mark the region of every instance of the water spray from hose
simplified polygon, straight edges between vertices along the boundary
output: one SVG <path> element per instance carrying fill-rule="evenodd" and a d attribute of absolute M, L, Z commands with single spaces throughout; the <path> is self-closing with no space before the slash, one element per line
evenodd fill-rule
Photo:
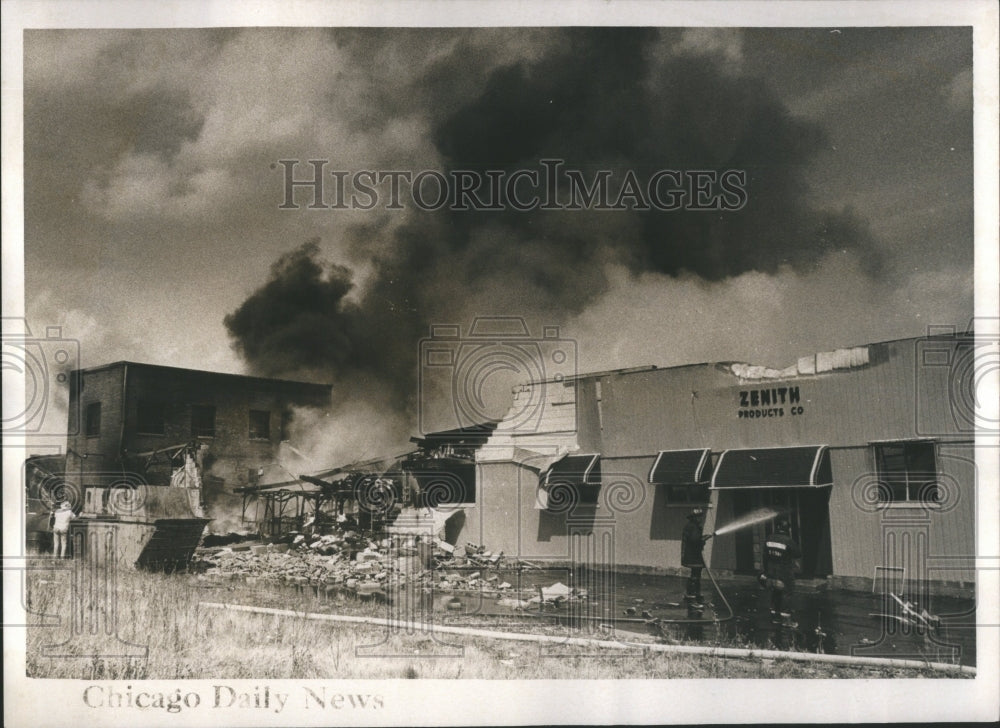
<path fill-rule="evenodd" d="M 754 510 L 729 523 L 714 531 L 712 536 L 716 536 L 721 535 L 745 528 L 775 518 L 782 513 L 774 508 L 762 507 Z"/>

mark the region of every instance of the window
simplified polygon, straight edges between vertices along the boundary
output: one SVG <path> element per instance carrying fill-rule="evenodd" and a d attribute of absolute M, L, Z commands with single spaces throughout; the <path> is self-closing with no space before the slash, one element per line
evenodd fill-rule
<path fill-rule="evenodd" d="M 289 410 L 283 410 L 281 418 L 281 424 L 280 437 L 281 441 L 286 442 L 291 439 L 291 426 L 293 418 L 293 413 Z"/>
<path fill-rule="evenodd" d="M 709 489 L 707 484 L 693 484 L 691 485 L 663 485 L 664 491 L 666 498 L 666 503 L 674 505 L 692 505 L 697 504 L 701 505 L 709 503 L 710 499 Z"/>
<path fill-rule="evenodd" d="M 87 437 L 100 436 L 101 420 L 101 403 L 92 403 L 87 405 L 85 419 L 85 432 Z"/>
<path fill-rule="evenodd" d="M 710 461 L 710 449 L 690 449 L 688 450 L 660 451 L 651 468 L 647 482 L 663 488 L 667 503 L 679 505 L 686 504 L 703 504 L 709 501 L 708 481 L 704 474 L 706 468 Z"/>
<path fill-rule="evenodd" d="M 270 411 L 250 410 L 249 415 L 249 435 L 250 439 L 270 439 Z"/>
<path fill-rule="evenodd" d="M 161 435 L 165 434 L 165 405 L 161 402 L 145 400 L 138 401 L 137 426 L 137 432 L 141 434 L 146 434 Z"/>
<path fill-rule="evenodd" d="M 195 437 L 215 437 L 215 407 L 211 405 L 192 405 L 191 412 L 191 434 Z"/>
<path fill-rule="evenodd" d="M 874 445 L 876 467 L 880 484 L 879 497 L 882 502 L 925 502 L 936 503 L 939 499 L 935 450 L 935 443 L 931 441 L 910 441 L 908 442 L 880 443 Z"/>

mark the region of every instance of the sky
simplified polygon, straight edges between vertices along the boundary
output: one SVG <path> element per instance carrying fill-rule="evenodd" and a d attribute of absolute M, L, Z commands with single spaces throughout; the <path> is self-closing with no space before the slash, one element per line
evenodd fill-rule
<path fill-rule="evenodd" d="M 414 428 L 421 345 L 434 323 L 468 326 L 476 316 L 522 316 L 535 337 L 549 324 L 575 343 L 577 371 L 729 360 L 784 367 L 806 353 L 923 334 L 929 324 L 967 325 L 973 314 L 973 156 L 971 28 L 657 28 L 28 30 L 24 37 L 25 293 L 31 326 L 63 325 L 63 335 L 79 340 L 83 366 L 126 360 L 334 382 L 344 411 L 399 412 L 398 432 Z M 306 159 L 327 159 L 326 170 L 528 170 L 553 157 L 589 174 L 599 169 L 646 178 L 656 170 L 743 170 L 746 202 L 739 210 L 426 211 L 418 209 L 307 209 L 308 195 L 298 190 L 299 209 L 284 209 L 283 160 L 300 160 L 296 175 L 307 175 Z"/>

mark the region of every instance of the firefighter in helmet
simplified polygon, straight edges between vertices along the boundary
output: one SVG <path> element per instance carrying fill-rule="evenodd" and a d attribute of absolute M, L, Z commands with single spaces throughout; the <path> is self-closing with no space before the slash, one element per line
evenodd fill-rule
<path fill-rule="evenodd" d="M 705 511 L 701 508 L 695 508 L 687 515 L 687 522 L 682 532 L 682 549 L 681 560 L 682 566 L 690 569 L 690 574 L 687 582 L 685 598 L 692 603 L 701 603 L 703 599 L 700 588 L 701 580 L 701 572 L 705 565 L 702 552 L 705 543 L 711 536 L 703 536 L 703 530 Z"/>
<path fill-rule="evenodd" d="M 786 600 L 794 585 L 794 577 L 798 559 L 802 556 L 801 549 L 791 535 L 791 525 L 787 517 L 781 516 L 776 520 L 774 532 L 766 538 L 764 552 L 764 572 L 761 577 L 762 584 L 770 590 L 770 610 L 773 617 L 780 617 Z"/>

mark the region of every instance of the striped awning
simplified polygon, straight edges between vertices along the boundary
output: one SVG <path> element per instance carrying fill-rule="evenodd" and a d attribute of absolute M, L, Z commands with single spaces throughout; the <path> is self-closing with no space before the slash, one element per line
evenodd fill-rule
<path fill-rule="evenodd" d="M 572 502 L 579 504 L 596 504 L 598 494 L 601 484 L 600 455 L 596 454 L 567 455 L 557 461 L 539 476 L 539 484 L 536 496 L 535 509 L 547 510 L 555 503 L 566 505 Z"/>
<path fill-rule="evenodd" d="M 832 484 L 832 476 L 827 446 L 798 446 L 792 447 L 726 450 L 721 454 L 711 481 L 711 489 L 820 487 Z"/>
<path fill-rule="evenodd" d="M 694 485 L 706 482 L 705 469 L 709 461 L 710 449 L 665 450 L 659 452 L 650 470 L 648 480 L 650 484 L 677 486 Z"/>
<path fill-rule="evenodd" d="M 600 468 L 600 454 L 580 454 L 578 455 L 567 455 L 553 464 L 541 477 L 541 485 L 550 486 L 557 484 L 580 485 L 599 485 L 601 481 Z"/>

